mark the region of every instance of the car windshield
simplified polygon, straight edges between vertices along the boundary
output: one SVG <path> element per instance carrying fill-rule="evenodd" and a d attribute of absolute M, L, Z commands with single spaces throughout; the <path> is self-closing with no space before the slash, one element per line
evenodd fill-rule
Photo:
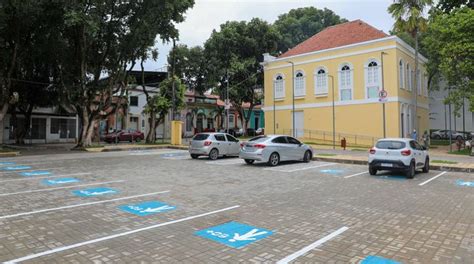
<path fill-rule="evenodd" d="M 377 141 L 376 147 L 379 149 L 401 149 L 405 148 L 406 144 L 405 142 L 399 141 L 379 141 L 378 143 Z"/>
<path fill-rule="evenodd" d="M 266 141 L 269 138 L 266 136 L 257 136 L 259 137 L 255 137 L 249 140 L 249 142 L 257 143 Z"/>
<path fill-rule="evenodd" d="M 209 136 L 209 134 L 198 134 L 194 136 L 193 140 L 201 141 L 202 140 L 206 140 Z"/>

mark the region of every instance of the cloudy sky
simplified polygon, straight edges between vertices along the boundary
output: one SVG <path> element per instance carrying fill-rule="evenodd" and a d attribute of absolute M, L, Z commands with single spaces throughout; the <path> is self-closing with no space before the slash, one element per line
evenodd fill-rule
<path fill-rule="evenodd" d="M 177 26 L 180 32 L 180 38 L 179 42 L 189 46 L 202 45 L 209 37 L 213 29 L 218 29 L 220 25 L 229 20 L 248 21 L 255 17 L 257 17 L 272 23 L 276 20 L 279 15 L 285 13 L 294 8 L 313 6 L 319 9 L 327 8 L 333 11 L 341 17 L 351 20 L 360 19 L 387 33 L 392 28 L 393 20 L 387 12 L 387 7 L 394 1 L 390 0 L 326 0 L 324 1 L 316 0 L 209 0 L 195 0 L 195 6 L 186 13 L 186 20 Z M 154 71 L 163 67 L 166 63 L 166 58 L 170 49 L 170 45 L 163 44 L 159 41 L 157 44 L 159 51 L 159 58 L 157 62 L 149 61 L 146 65 L 146 70 Z"/>

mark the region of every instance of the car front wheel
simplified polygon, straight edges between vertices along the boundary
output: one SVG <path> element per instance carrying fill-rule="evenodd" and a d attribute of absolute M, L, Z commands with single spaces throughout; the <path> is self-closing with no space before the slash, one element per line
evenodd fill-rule
<path fill-rule="evenodd" d="M 243 160 L 245 161 L 245 163 L 250 165 L 254 163 L 255 161 L 256 160 L 247 159 Z"/>
<path fill-rule="evenodd" d="M 310 162 L 312 157 L 311 150 L 310 152 L 309 150 L 305 152 L 304 156 L 303 161 L 308 163 L 309 162 Z"/>

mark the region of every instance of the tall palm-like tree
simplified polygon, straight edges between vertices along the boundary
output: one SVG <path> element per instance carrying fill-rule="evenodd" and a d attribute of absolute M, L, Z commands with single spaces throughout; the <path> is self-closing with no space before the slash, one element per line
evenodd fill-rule
<path fill-rule="evenodd" d="M 413 93 L 415 109 L 414 110 L 414 127 L 418 132 L 417 109 L 417 101 L 418 79 L 418 61 L 419 45 L 418 41 L 419 33 L 425 31 L 427 27 L 427 19 L 423 16 L 425 11 L 433 4 L 433 0 L 394 0 L 393 4 L 388 7 L 388 11 L 395 20 L 394 26 L 393 27 L 395 32 L 407 32 L 414 38 L 415 44 L 415 67 L 414 86 Z"/>

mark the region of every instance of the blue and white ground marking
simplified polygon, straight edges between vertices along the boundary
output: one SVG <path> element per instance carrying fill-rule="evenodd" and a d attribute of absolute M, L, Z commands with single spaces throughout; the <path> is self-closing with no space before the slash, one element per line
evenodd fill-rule
<path fill-rule="evenodd" d="M 57 178 L 55 179 L 47 179 L 42 181 L 43 184 L 50 186 L 52 186 L 64 184 L 75 183 L 79 182 L 81 181 L 75 178 Z"/>
<path fill-rule="evenodd" d="M 401 262 L 393 261 L 395 260 L 387 259 L 382 257 L 370 255 L 360 262 L 362 264 L 402 264 Z"/>
<path fill-rule="evenodd" d="M 456 183 L 456 185 L 461 186 L 474 187 L 474 182 L 470 182 L 461 180 L 457 180 Z"/>
<path fill-rule="evenodd" d="M 407 180 L 406 176 L 400 175 L 385 175 L 381 176 L 376 177 L 382 179 L 395 180 Z"/>
<path fill-rule="evenodd" d="M 14 162 L 0 162 L 0 166 L 13 165 L 17 164 Z"/>
<path fill-rule="evenodd" d="M 145 202 L 136 204 L 123 205 L 118 207 L 120 209 L 126 212 L 134 214 L 140 216 L 146 216 L 163 212 L 170 211 L 176 209 L 176 207 L 157 201 L 147 201 L 149 202 Z"/>
<path fill-rule="evenodd" d="M 320 170 L 320 172 L 333 175 L 339 175 L 343 173 L 344 171 L 345 170 L 337 169 L 322 169 L 324 170 Z"/>
<path fill-rule="evenodd" d="M 21 165 L 17 166 L 9 166 L 1 168 L 2 170 L 11 171 L 20 170 L 24 170 L 31 169 L 31 166 L 28 166 Z"/>
<path fill-rule="evenodd" d="M 53 174 L 49 171 L 45 171 L 40 170 L 36 171 L 22 172 L 19 174 L 26 177 L 37 176 L 44 176 L 51 175 Z"/>
<path fill-rule="evenodd" d="M 259 228 L 236 222 L 229 222 L 224 224 L 212 227 L 195 232 L 195 235 L 206 238 L 233 248 L 241 248 L 249 244 L 257 241 L 267 237 L 274 233 L 270 230 Z"/>
<path fill-rule="evenodd" d="M 102 187 L 98 187 L 100 188 L 93 188 L 81 190 L 78 190 L 72 191 L 72 193 L 78 196 L 83 197 L 88 197 L 104 195 L 109 194 L 114 194 L 118 193 L 118 191 L 110 188 Z"/>

